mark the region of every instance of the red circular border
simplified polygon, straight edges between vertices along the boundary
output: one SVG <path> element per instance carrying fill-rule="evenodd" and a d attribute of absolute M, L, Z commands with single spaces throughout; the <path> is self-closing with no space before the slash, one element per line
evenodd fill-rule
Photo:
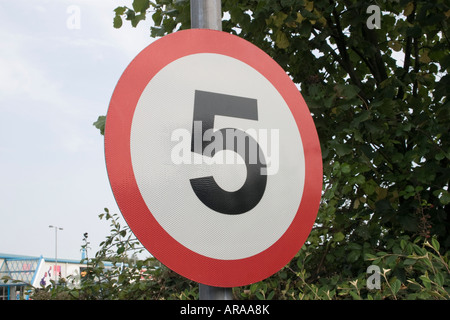
<path fill-rule="evenodd" d="M 191 280 L 211 286 L 228 287 L 242 286 L 263 280 L 278 271 L 291 260 L 304 244 L 311 230 L 317 215 L 322 190 L 322 160 L 320 146 L 315 126 L 308 108 L 298 89 L 280 66 L 262 50 L 241 38 L 223 32 L 203 29 L 192 29 L 177 32 L 157 40 L 141 51 L 125 70 L 118 82 L 111 99 L 105 126 L 105 157 L 110 184 L 118 205 L 128 225 L 139 240 L 155 257 L 169 268 Z M 217 53 L 235 58 L 251 66 L 265 77 L 279 92 L 289 107 L 295 120 L 301 136 L 305 155 L 305 183 L 302 197 L 297 213 L 290 226 L 280 239 L 267 249 L 251 257 L 235 260 L 223 260 L 210 258 L 199 254 L 182 245 L 166 232 L 156 220 L 145 203 L 136 182 L 132 166 L 130 151 L 130 137 L 132 120 L 137 103 L 145 87 L 158 72 L 170 63 L 182 57 L 198 53 Z"/>

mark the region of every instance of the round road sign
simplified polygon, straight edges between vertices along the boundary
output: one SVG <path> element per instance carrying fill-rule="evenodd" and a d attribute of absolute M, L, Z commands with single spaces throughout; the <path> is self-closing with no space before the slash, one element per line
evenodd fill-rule
<path fill-rule="evenodd" d="M 132 231 L 151 254 L 172 270 L 194 281 L 208 285 L 222 287 L 240 286 L 263 280 L 281 269 L 300 249 L 309 235 L 317 214 L 322 188 L 322 161 L 319 141 L 311 115 L 298 89 L 280 66 L 264 52 L 252 44 L 238 37 L 220 31 L 193 29 L 174 33 L 157 40 L 144 49 L 128 66 L 119 80 L 111 99 L 105 127 L 105 156 L 110 183 L 119 208 Z"/>

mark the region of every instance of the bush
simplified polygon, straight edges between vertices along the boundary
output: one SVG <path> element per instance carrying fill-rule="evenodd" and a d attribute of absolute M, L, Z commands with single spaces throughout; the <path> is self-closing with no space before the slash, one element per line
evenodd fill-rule
<path fill-rule="evenodd" d="M 430 242 L 420 237 L 411 240 L 407 235 L 397 240 L 388 240 L 385 245 L 374 248 L 368 243 L 361 244 L 343 242 L 342 236 L 337 236 L 334 242 L 328 242 L 326 245 L 307 243 L 290 263 L 277 273 L 265 280 L 248 286 L 233 288 L 234 299 L 323 300 L 362 299 L 374 300 L 387 299 L 450 299 L 449 252 L 442 253 L 438 241 L 433 237 Z M 121 226 L 119 216 L 106 210 L 100 217 L 110 221 L 111 233 L 102 244 L 95 257 L 87 261 L 87 273 L 78 287 L 70 284 L 75 284 L 75 279 L 70 277 L 61 281 L 66 285 L 50 285 L 44 288 L 35 289 L 31 298 L 37 300 L 41 299 L 120 300 L 147 300 L 198 299 L 198 284 L 175 273 L 162 265 L 155 258 L 138 259 L 135 255 L 145 253 L 144 249 L 128 227 Z M 379 270 L 379 274 L 367 271 L 369 267 Z"/>

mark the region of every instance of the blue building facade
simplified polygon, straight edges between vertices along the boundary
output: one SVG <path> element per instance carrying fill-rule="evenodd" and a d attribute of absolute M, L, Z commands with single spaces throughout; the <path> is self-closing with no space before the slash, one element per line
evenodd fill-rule
<path fill-rule="evenodd" d="M 60 278 L 66 278 L 70 275 L 72 280 L 69 285 L 77 286 L 81 278 L 81 274 L 86 265 L 79 260 L 58 259 L 58 262 L 51 258 L 25 256 L 0 253 L 0 300 L 20 300 L 29 298 L 27 291 L 32 287 L 36 288 L 43 287 L 50 285 L 52 280 L 58 283 Z"/>

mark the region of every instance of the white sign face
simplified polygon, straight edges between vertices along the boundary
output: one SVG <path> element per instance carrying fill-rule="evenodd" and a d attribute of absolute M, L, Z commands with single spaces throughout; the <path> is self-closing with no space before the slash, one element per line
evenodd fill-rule
<path fill-rule="evenodd" d="M 160 225 L 177 241 L 191 250 L 211 258 L 220 259 L 242 259 L 256 254 L 268 248 L 282 236 L 296 215 L 303 192 L 305 173 L 302 141 L 294 119 L 284 99 L 271 83 L 256 70 L 239 60 L 221 54 L 199 53 L 181 58 L 169 64 L 155 75 L 143 91 L 135 110 L 131 131 L 131 157 L 137 184 L 145 202 Z M 247 177 L 246 166 L 235 151 L 227 150 L 215 153 L 214 159 L 191 152 L 192 133 L 196 91 L 256 99 L 257 120 L 229 116 L 215 115 L 213 131 L 225 128 L 235 128 L 249 133 L 261 147 L 267 163 L 266 186 L 261 199 L 252 209 L 241 214 L 231 215 L 218 212 L 205 205 L 194 192 L 190 182 L 194 178 L 212 176 L 219 187 L 229 192 L 240 190 Z"/>
<path fill-rule="evenodd" d="M 105 126 L 105 158 L 112 189 L 122 214 L 133 232 L 144 246 L 159 260 L 169 268 L 194 281 L 217 287 L 241 286 L 263 280 L 281 269 L 300 249 L 310 232 L 316 217 L 322 189 L 322 163 L 319 140 L 308 108 L 296 86 L 276 62 L 261 50 L 243 39 L 219 31 L 196 29 L 180 31 L 157 40 L 142 51 L 130 64 L 121 77 L 112 96 Z"/>

